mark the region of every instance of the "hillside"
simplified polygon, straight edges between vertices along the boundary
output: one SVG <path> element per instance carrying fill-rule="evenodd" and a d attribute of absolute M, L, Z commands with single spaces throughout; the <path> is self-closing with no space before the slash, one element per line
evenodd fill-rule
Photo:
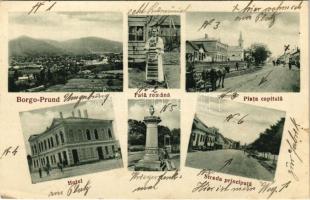
<path fill-rule="evenodd" d="M 12 56 L 23 56 L 44 55 L 60 55 L 65 53 L 66 52 L 62 49 L 57 47 L 51 43 L 49 43 L 43 40 L 40 40 L 32 38 L 25 36 L 23 36 L 16 39 L 9 41 L 9 54 Z"/>
<path fill-rule="evenodd" d="M 95 37 L 88 37 L 82 38 L 63 41 L 61 42 L 53 40 L 35 39 L 27 36 L 23 36 L 10 41 L 9 42 L 9 54 L 12 56 L 27 56 L 50 55 L 62 55 L 66 54 L 77 55 L 81 55 L 93 53 L 98 53 L 109 52 L 118 53 L 122 52 L 122 43 L 101 38 Z"/>
<path fill-rule="evenodd" d="M 62 48 L 67 50 L 74 54 L 86 54 L 98 52 L 110 52 L 117 53 L 122 52 L 122 43 L 109 40 L 100 38 L 92 37 L 88 37 L 86 38 L 74 39 L 65 41 L 60 44 L 62 44 Z"/>

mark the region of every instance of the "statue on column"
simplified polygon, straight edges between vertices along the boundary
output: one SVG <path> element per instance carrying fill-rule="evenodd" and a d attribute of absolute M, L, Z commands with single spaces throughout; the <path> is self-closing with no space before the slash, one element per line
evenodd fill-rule
<path fill-rule="evenodd" d="M 155 110 L 153 105 L 152 104 L 149 108 L 149 112 L 150 116 L 145 116 L 144 118 L 144 122 L 146 125 L 146 133 L 145 152 L 143 158 L 140 160 L 138 162 L 135 166 L 135 171 L 156 171 L 169 170 L 173 170 L 175 169 L 174 164 L 170 160 L 168 155 L 170 150 L 171 153 L 171 148 L 170 145 L 166 145 L 164 149 L 166 155 L 164 158 L 160 158 L 159 152 L 158 141 L 158 125 L 161 121 L 160 117 L 156 116 L 154 116 Z M 170 147 L 168 151 L 167 147 Z M 170 144 L 170 140 L 169 143 Z"/>

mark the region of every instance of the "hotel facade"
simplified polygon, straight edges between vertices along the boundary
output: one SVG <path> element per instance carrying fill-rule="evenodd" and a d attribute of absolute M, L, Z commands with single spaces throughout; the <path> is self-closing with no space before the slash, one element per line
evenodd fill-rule
<path fill-rule="evenodd" d="M 84 110 L 84 114 L 83 118 L 79 109 L 76 117 L 73 111 L 71 117 L 64 118 L 60 111 L 60 118 L 54 118 L 50 126 L 42 133 L 30 136 L 28 140 L 31 148 L 31 165 L 30 167 L 32 171 L 36 171 L 50 165 L 51 168 L 57 168 L 60 162 L 64 167 L 78 165 L 85 163 L 114 158 L 115 152 L 118 151 L 118 142 L 115 138 L 112 124 L 113 120 L 104 120 L 88 118 L 87 110 Z"/>

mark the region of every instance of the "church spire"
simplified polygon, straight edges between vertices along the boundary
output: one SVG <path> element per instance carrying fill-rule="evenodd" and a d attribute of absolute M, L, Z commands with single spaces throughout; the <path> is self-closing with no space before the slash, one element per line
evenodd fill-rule
<path fill-rule="evenodd" d="M 243 42 L 242 33 L 240 30 L 239 41 L 238 39 L 239 47 L 243 47 Z"/>

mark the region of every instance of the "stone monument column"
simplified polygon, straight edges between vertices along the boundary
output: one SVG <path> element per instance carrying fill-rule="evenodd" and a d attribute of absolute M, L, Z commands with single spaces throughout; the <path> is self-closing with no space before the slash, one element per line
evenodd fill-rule
<path fill-rule="evenodd" d="M 147 130 L 146 131 L 146 138 L 145 151 L 144 160 L 159 160 L 158 151 L 158 123 L 162 122 L 161 121 L 161 119 L 159 117 L 155 116 L 146 116 L 144 119 L 144 121 L 146 125 Z"/>
<path fill-rule="evenodd" d="M 153 116 L 155 111 L 153 106 L 150 106 L 149 110 L 150 114 L 150 116 L 146 116 L 144 117 L 144 121 L 146 125 L 146 137 L 145 150 L 145 154 L 142 160 L 139 161 L 135 166 L 135 170 L 140 171 L 138 170 L 145 171 L 157 171 L 161 170 L 160 165 L 159 157 L 158 140 L 158 125 L 161 121 L 160 117 L 156 116 Z"/>

